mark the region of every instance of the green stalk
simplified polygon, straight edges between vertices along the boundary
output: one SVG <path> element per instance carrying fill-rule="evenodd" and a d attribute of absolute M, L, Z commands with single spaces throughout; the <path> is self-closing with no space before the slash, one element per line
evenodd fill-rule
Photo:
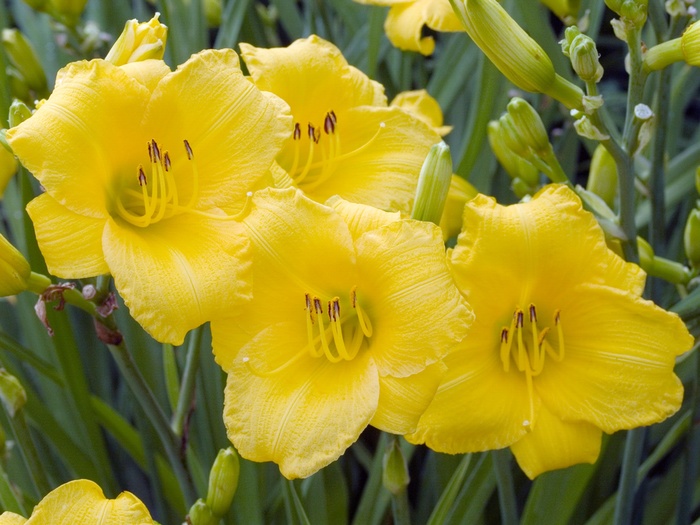
<path fill-rule="evenodd" d="M 625 148 L 628 152 L 632 150 L 632 145 L 636 139 L 632 131 L 632 125 L 634 118 L 634 109 L 636 105 L 642 102 L 643 98 L 644 87 L 646 80 L 646 74 L 643 68 L 643 62 L 641 50 L 641 28 L 629 28 L 627 33 L 630 63 L 630 75 L 628 85 L 628 91 L 626 113 L 626 118 L 623 136 L 623 141 Z"/>
<path fill-rule="evenodd" d="M 176 407 L 172 420 L 171 427 L 176 436 L 182 437 L 185 422 L 195 394 L 196 380 L 196 376 L 199 369 L 199 360 L 203 330 L 201 326 L 192 331 L 189 338 L 185 367 L 183 373 L 181 385 Z"/>
<path fill-rule="evenodd" d="M 25 419 L 23 411 L 19 410 L 13 417 L 8 413 L 8 418 L 27 468 L 37 492 L 37 496 L 41 498 L 51 490 L 51 486 L 47 479 L 44 467 L 35 446 Z"/>
<path fill-rule="evenodd" d="M 518 525 L 519 521 L 517 507 L 517 500 L 514 488 L 511 469 L 511 454 L 509 449 L 492 450 L 493 467 L 497 482 L 501 520 L 502 525 Z"/>
<path fill-rule="evenodd" d="M 26 511 L 20 499 L 18 499 L 16 494 L 1 463 L 0 464 L 0 504 L 3 510 L 26 516 Z"/>
<path fill-rule="evenodd" d="M 443 492 L 437 504 L 433 510 L 426 525 L 437 525 L 445 523 L 465 478 L 471 464 L 472 454 L 465 454 L 454 472 L 447 486 Z"/>
<path fill-rule="evenodd" d="M 410 525 L 410 511 L 407 490 L 403 489 L 399 494 L 392 494 L 392 512 L 394 525 Z"/>
<path fill-rule="evenodd" d="M 191 506 L 197 498 L 197 494 L 187 467 L 185 457 L 180 450 L 180 440 L 173 432 L 165 415 L 152 392 L 132 358 L 123 341 L 117 345 L 107 344 L 108 348 L 116 362 L 121 374 L 125 379 L 139 404 L 156 431 L 163 446 L 167 457 L 177 478 L 186 502 L 186 506 Z"/>

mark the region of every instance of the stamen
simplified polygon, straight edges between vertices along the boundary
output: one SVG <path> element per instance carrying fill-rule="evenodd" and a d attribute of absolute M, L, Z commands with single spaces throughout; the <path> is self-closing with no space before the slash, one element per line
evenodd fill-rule
<path fill-rule="evenodd" d="M 301 131 L 300 126 L 298 122 L 296 122 L 294 126 L 293 139 L 298 141 L 299 140 L 301 139 Z"/>
<path fill-rule="evenodd" d="M 340 321 L 340 309 L 339 298 L 335 297 L 332 301 L 329 301 L 329 309 L 333 336 L 335 344 L 339 357 L 349 361 L 350 358 L 346 349 Z"/>
<path fill-rule="evenodd" d="M 335 132 L 335 126 L 336 120 L 332 117 L 330 112 L 328 113 L 327 113 L 324 119 L 324 130 L 327 135 L 329 135 Z"/>
<path fill-rule="evenodd" d="M 188 141 L 187 139 L 183 140 L 184 146 L 187 154 L 188 160 L 192 161 L 193 157 L 193 151 Z"/>
<path fill-rule="evenodd" d="M 319 328 L 321 344 L 324 354 L 329 361 L 333 363 L 339 362 L 342 358 L 341 356 L 335 356 L 331 351 L 326 334 L 326 329 L 323 322 L 323 310 L 320 299 L 314 296 L 313 300 L 315 309 L 317 316 Z"/>
<path fill-rule="evenodd" d="M 152 162 L 160 162 L 161 160 L 161 156 L 160 151 L 156 142 L 153 138 L 151 144 L 152 146 L 153 158 Z"/>
<path fill-rule="evenodd" d="M 163 164 L 165 171 L 170 171 L 171 166 L 171 162 L 170 157 L 168 152 L 166 151 L 164 155 L 164 160 Z"/>
<path fill-rule="evenodd" d="M 146 186 L 147 184 L 147 179 L 144 171 L 142 166 L 140 164 L 138 167 L 138 177 L 139 185 L 142 186 Z"/>
<path fill-rule="evenodd" d="M 560 311 L 556 309 L 554 316 L 554 321 L 557 329 L 558 343 L 559 350 L 557 355 L 554 359 L 559 362 L 563 360 L 565 355 L 565 351 L 563 329 L 561 324 Z"/>
<path fill-rule="evenodd" d="M 509 332 L 508 328 L 504 327 L 501 332 L 501 339 L 500 356 L 505 373 L 509 371 L 510 359 L 510 354 L 512 343 L 512 338 L 509 338 Z"/>

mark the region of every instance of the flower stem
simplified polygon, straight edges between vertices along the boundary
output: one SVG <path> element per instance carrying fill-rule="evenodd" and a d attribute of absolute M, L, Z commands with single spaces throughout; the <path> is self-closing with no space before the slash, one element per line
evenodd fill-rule
<path fill-rule="evenodd" d="M 191 332 L 187 350 L 186 362 L 183 373 L 179 395 L 175 412 L 172 418 L 171 428 L 177 436 L 182 436 L 186 418 L 194 396 L 196 381 L 196 377 L 199 367 L 199 360 L 202 337 L 202 327 L 198 327 Z"/>
<path fill-rule="evenodd" d="M 693 377 L 691 395 L 691 422 L 690 429 L 686 436 L 685 452 L 686 458 L 684 464 L 683 477 L 680 490 L 677 514 L 677 525 L 686 525 L 691 523 L 694 501 L 693 493 L 700 464 L 700 426 L 697 422 L 700 418 L 700 358 L 695 351 L 693 356 L 696 364 L 695 376 Z"/>
<path fill-rule="evenodd" d="M 136 398 L 140 406 L 154 427 L 164 448 L 167 457 L 177 478 L 187 506 L 191 506 L 198 497 L 191 477 L 187 467 L 185 455 L 180 452 L 180 440 L 171 429 L 167 419 L 150 388 L 137 367 L 123 341 L 117 345 L 107 345 L 120 371 Z"/>
<path fill-rule="evenodd" d="M 519 521 L 517 508 L 517 504 L 510 465 L 510 459 L 511 455 L 509 449 L 492 450 L 493 465 L 496 478 L 499 498 L 499 504 L 501 516 L 501 523 L 504 525 L 517 525 Z"/>
<path fill-rule="evenodd" d="M 407 490 L 403 490 L 397 494 L 392 495 L 392 512 L 394 525 L 410 525 L 410 514 Z"/>
<path fill-rule="evenodd" d="M 20 410 L 13 416 L 8 415 L 12 429 L 20 446 L 21 453 L 28 468 L 29 473 L 39 497 L 46 495 L 52 489 L 46 477 L 46 472 L 35 446 L 28 427 L 23 411 Z"/>

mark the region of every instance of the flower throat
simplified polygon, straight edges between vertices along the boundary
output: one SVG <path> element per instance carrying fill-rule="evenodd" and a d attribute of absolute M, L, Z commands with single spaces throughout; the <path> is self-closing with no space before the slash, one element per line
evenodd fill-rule
<path fill-rule="evenodd" d="M 548 339 L 552 337 L 550 327 L 545 327 L 540 331 L 538 327 L 536 306 L 530 303 L 527 313 L 528 325 L 525 321 L 526 314 L 519 308 L 515 309 L 510 327 L 503 327 L 500 336 L 500 358 L 505 372 L 509 371 L 512 359 L 519 371 L 525 373 L 529 403 L 529 420 L 524 421 L 523 425 L 531 429 L 534 427 L 534 402 L 533 379 L 542 372 L 547 355 L 556 362 L 562 362 L 565 351 L 560 311 L 556 310 L 553 317 L 557 340 L 556 351 Z"/>

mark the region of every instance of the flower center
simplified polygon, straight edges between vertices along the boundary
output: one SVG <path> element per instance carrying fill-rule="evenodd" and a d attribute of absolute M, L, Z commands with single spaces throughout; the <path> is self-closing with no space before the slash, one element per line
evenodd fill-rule
<path fill-rule="evenodd" d="M 528 324 L 525 320 L 527 314 L 519 308 L 515 309 L 510 327 L 503 327 L 500 336 L 500 356 L 504 371 L 509 372 L 511 360 L 520 372 L 525 373 L 529 402 L 530 419 L 524 421 L 523 425 L 532 429 L 534 425 L 534 404 L 533 377 L 537 376 L 543 371 L 546 355 L 558 363 L 563 360 L 565 351 L 560 311 L 556 309 L 553 318 L 557 341 L 556 351 L 550 340 L 553 336 L 549 326 L 539 330 L 538 325 L 536 308 L 534 304 L 530 304 L 527 312 Z"/>
<path fill-rule="evenodd" d="M 192 211 L 198 197 L 198 173 L 192 149 L 187 140 L 183 141 L 187 159 L 192 172 L 191 193 L 187 202 L 182 202 L 173 172 L 173 166 L 169 152 L 162 149 L 155 140 L 151 140 L 147 146 L 150 167 L 148 176 L 142 165 L 138 166 L 136 179 L 133 184 L 122 189 L 116 201 L 117 213 L 123 219 L 133 225 L 141 227 L 145 227 L 177 214 Z"/>
<path fill-rule="evenodd" d="M 333 110 L 325 114 L 322 127 L 308 123 L 306 137 L 303 136 L 300 122 L 295 123 L 293 132 L 294 150 L 292 165 L 288 173 L 298 187 L 301 183 L 304 190 L 309 191 L 315 189 L 329 178 L 334 172 L 340 161 L 346 160 L 360 153 L 372 144 L 386 125 L 383 121 L 369 140 L 360 146 L 350 151 L 342 152 L 341 139 L 337 116 Z"/>
<path fill-rule="evenodd" d="M 271 370 L 260 370 L 251 363 L 249 357 L 241 358 L 247 368 L 255 375 L 261 377 L 268 377 L 281 372 L 306 355 L 310 355 L 315 358 L 324 357 L 333 364 L 344 360 L 349 361 L 355 358 L 363 347 L 367 346 L 366 340 L 372 336 L 373 332 L 371 321 L 357 299 L 356 287 L 352 287 L 349 296 L 350 307 L 341 307 L 341 301 L 339 297 L 335 297 L 325 302 L 319 297 L 306 293 L 304 298 L 306 325 L 308 344 L 283 364 Z"/>

